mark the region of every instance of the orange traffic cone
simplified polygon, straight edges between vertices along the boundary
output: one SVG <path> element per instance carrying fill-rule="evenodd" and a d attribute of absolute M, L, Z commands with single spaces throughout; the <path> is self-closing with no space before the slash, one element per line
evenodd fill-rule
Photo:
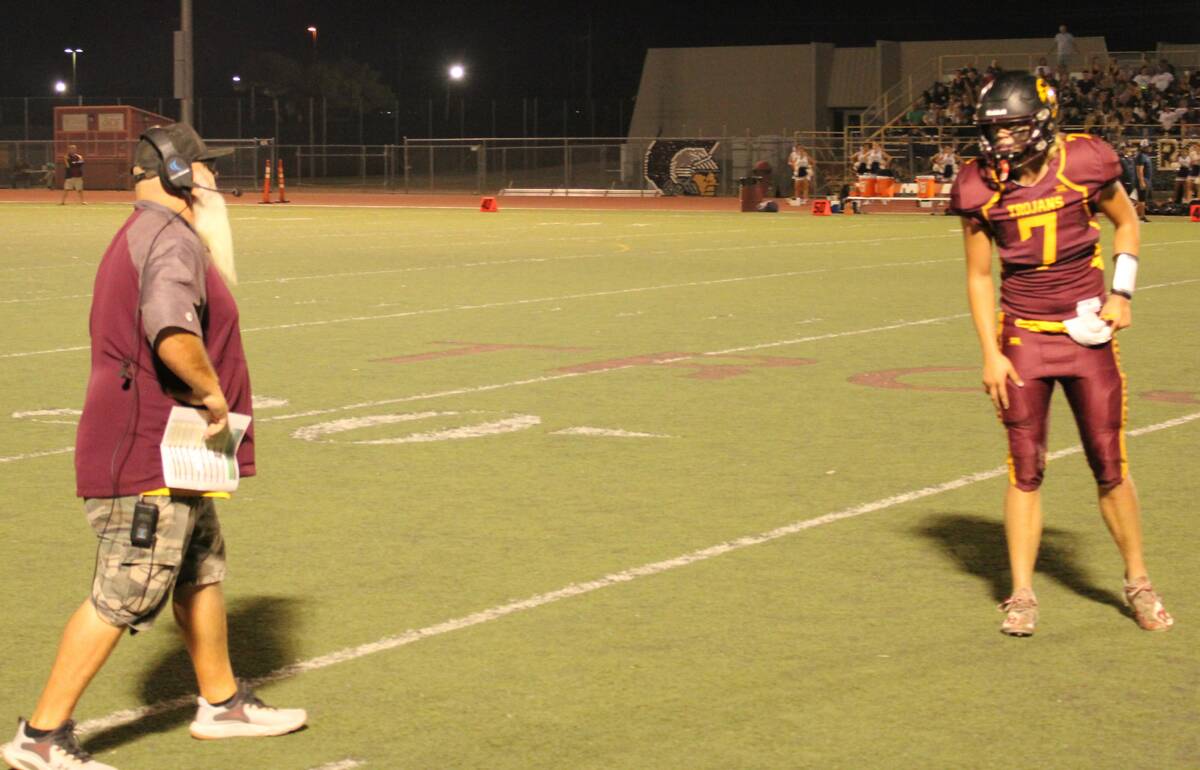
<path fill-rule="evenodd" d="M 286 198 L 285 191 L 285 186 L 284 165 L 281 158 L 278 162 L 278 174 L 279 186 L 278 203 L 289 203 L 290 201 Z"/>
<path fill-rule="evenodd" d="M 271 174 L 271 163 L 269 157 L 265 162 L 264 178 L 263 185 L 262 198 L 259 203 L 262 204 L 270 204 Z"/>
<path fill-rule="evenodd" d="M 480 211 L 489 213 L 498 212 L 499 208 L 495 197 L 487 196 L 482 198 L 480 207 Z"/>

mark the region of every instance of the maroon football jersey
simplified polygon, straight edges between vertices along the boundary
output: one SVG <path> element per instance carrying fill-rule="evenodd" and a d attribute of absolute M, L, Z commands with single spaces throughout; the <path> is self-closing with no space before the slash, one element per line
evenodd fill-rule
<path fill-rule="evenodd" d="M 1074 316 L 1077 302 L 1104 295 L 1103 264 L 1099 247 L 1100 225 L 1096 222 L 1093 202 L 1103 188 L 1121 176 L 1119 158 L 1107 143 L 1090 135 L 1074 134 L 1058 139 L 1057 148 L 1041 180 L 1027 188 L 1007 181 L 999 191 L 985 181 L 986 170 L 974 161 L 968 163 L 952 185 L 950 212 L 977 220 L 987 228 L 998 248 L 1002 264 L 1001 309 L 1006 313 L 1025 319 L 1060 320 Z"/>

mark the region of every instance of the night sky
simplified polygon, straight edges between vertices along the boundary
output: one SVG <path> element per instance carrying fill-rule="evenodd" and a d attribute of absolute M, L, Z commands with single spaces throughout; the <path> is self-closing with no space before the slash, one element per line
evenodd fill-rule
<path fill-rule="evenodd" d="M 839 45 L 872 45 L 876 38 L 895 40 L 1046 36 L 1048 49 L 1059 22 L 1068 24 L 1075 36 L 1106 35 L 1111 50 L 1149 50 L 1158 41 L 1200 41 L 1200 23 L 1194 0 L 1070 3 L 1053 11 L 1044 3 L 1007 3 L 987 6 L 1008 9 L 1004 18 L 984 21 L 970 3 L 895 3 L 884 11 L 868 12 L 869 4 L 776 3 L 696 3 L 563 0 L 559 2 L 435 2 L 195 0 L 196 95 L 229 95 L 231 78 L 254 51 L 273 51 L 301 60 L 313 55 L 307 25 L 319 27 L 317 56 L 335 59 L 348 56 L 371 64 L 400 97 L 423 97 L 443 90 L 447 64 L 460 59 L 469 69 L 468 95 L 496 98 L 530 96 L 583 98 L 587 92 L 588 31 L 592 30 L 592 92 L 595 97 L 634 96 L 647 47 L 832 42 Z M 178 28 L 178 0 L 4 3 L 1 18 L 5 34 L 0 50 L 0 96 L 49 96 L 54 79 L 70 79 L 70 57 L 62 52 L 67 45 L 85 49 L 78 62 L 80 92 L 86 95 L 170 96 L 171 90 L 171 30 Z"/>

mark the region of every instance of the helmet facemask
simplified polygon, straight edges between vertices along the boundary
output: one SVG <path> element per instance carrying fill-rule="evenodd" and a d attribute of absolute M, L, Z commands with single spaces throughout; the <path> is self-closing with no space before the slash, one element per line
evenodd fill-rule
<path fill-rule="evenodd" d="M 999 109 L 986 109 L 982 103 L 977 121 L 982 158 L 992 183 L 1001 184 L 1009 180 L 1014 172 L 1042 157 L 1048 152 L 1056 137 L 1058 111 L 1055 91 L 1039 77 L 1034 83 L 1024 84 L 1024 94 L 1018 91 L 1015 103 L 1010 96 L 997 94 Z M 990 85 L 981 94 L 981 103 L 987 98 Z M 989 119 L 988 112 L 997 116 Z"/>

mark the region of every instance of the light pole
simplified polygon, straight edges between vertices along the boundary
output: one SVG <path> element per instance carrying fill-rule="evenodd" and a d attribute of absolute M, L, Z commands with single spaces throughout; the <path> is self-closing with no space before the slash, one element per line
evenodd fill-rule
<path fill-rule="evenodd" d="M 236 98 L 237 132 L 237 136 L 240 140 L 242 136 L 242 102 L 241 104 L 240 93 Z M 241 77 L 236 74 L 231 78 L 235 92 L 240 90 Z"/>
<path fill-rule="evenodd" d="M 460 63 L 454 63 L 448 67 L 448 77 L 446 91 L 445 115 L 444 119 L 448 127 L 450 116 L 450 98 L 452 85 L 463 81 L 466 73 L 464 65 Z"/>
<path fill-rule="evenodd" d="M 83 52 L 83 49 L 75 48 L 67 48 L 63 51 L 71 56 L 72 66 L 71 90 L 76 94 L 78 94 L 77 78 L 77 55 Z"/>
<path fill-rule="evenodd" d="M 317 49 L 317 41 L 318 31 L 317 27 L 309 25 L 306 30 L 311 36 L 313 60 L 316 61 Z"/>

